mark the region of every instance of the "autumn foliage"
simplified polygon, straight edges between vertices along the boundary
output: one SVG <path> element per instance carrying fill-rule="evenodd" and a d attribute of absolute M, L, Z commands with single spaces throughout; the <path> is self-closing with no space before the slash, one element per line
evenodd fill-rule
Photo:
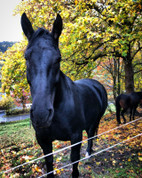
<path fill-rule="evenodd" d="M 63 18 L 64 27 L 63 32 L 60 38 L 60 47 L 62 58 L 61 68 L 65 74 L 66 74 L 74 80 L 88 77 L 101 79 L 104 84 L 109 86 L 110 91 L 113 91 L 114 97 L 124 91 L 129 92 L 134 90 L 140 90 L 142 85 L 142 74 L 141 56 L 142 32 L 140 27 L 142 26 L 141 4 L 141 0 L 133 1 L 135 0 L 122 0 L 116 1 L 110 0 L 106 1 L 100 0 L 78 0 L 64 1 L 62 0 L 58 1 L 34 0 L 28 1 L 21 1 L 15 10 L 15 14 L 25 12 L 32 23 L 35 30 L 39 27 L 45 28 L 51 30 L 53 22 L 58 12 Z M 16 44 L 4 54 L 3 58 L 5 62 L 2 74 L 3 78 L 2 85 L 3 90 L 8 94 L 12 91 L 15 97 L 22 98 L 22 90 L 27 93 L 29 93 L 29 88 L 26 79 L 26 75 L 25 60 L 23 54 L 27 42 L 25 38 L 24 40 Z M 114 66 L 109 64 L 110 59 L 116 61 Z M 96 70 L 99 65 L 103 65 L 103 69 Z M 97 77 L 102 74 L 104 74 L 100 77 Z"/>

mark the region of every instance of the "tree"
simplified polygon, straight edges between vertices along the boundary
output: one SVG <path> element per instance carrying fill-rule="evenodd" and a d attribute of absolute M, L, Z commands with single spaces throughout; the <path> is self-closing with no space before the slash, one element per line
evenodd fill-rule
<path fill-rule="evenodd" d="M 21 103 L 22 103 L 24 110 L 26 101 L 28 99 L 27 95 L 29 95 L 29 86 L 27 82 L 26 75 L 26 69 L 25 60 L 23 55 L 23 51 L 25 44 L 21 43 L 16 43 L 3 54 L 4 64 L 2 68 L 2 91 L 5 91 L 7 95 L 15 96 L 14 97 L 15 99 Z"/>
<path fill-rule="evenodd" d="M 22 1 L 17 9 L 20 14 L 25 11 L 30 19 L 33 23 L 35 28 L 39 27 L 37 26 L 48 28 L 53 21 L 56 12 L 57 14 L 59 11 L 64 20 L 64 30 L 60 40 L 61 44 L 61 49 L 64 63 L 63 65 L 63 69 L 68 68 L 71 73 L 71 78 L 77 78 L 81 77 L 75 75 L 79 72 L 80 76 L 91 76 L 90 71 L 94 69 L 94 62 L 99 58 L 106 56 L 111 57 L 122 58 L 124 63 L 125 75 L 125 84 L 126 92 L 130 92 L 134 90 L 134 73 L 132 65 L 134 59 L 136 55 L 142 48 L 142 37 L 141 33 L 142 19 L 141 11 L 142 7 L 141 4 L 141 0 L 133 1 L 135 0 L 116 0 L 118 1 L 111 0 L 105 1 L 107 0 L 68 0 L 64 1 L 62 0 L 58 1 L 34 0 L 29 1 Z M 68 64 L 65 62 L 68 61 Z M 115 47 L 115 51 L 113 50 Z"/>
<path fill-rule="evenodd" d="M 56 13 L 60 13 L 64 20 L 64 29 L 60 39 L 60 46 L 62 57 L 62 62 L 61 66 L 63 71 L 73 79 L 78 79 L 84 77 L 93 77 L 94 73 L 91 72 L 96 68 L 97 64 L 95 62 L 102 57 L 107 63 L 108 59 L 123 60 L 125 73 L 125 84 L 126 92 L 130 92 L 134 90 L 134 80 L 135 68 L 137 68 L 137 76 L 141 70 L 137 64 L 139 62 L 136 58 L 142 48 L 142 34 L 141 28 L 142 24 L 141 5 L 141 0 L 134 1 L 132 0 L 119 0 L 115 1 L 111 0 L 106 1 L 104 0 L 68 0 L 64 1 L 62 0 L 58 1 L 56 0 L 52 1 L 40 0 L 33 0 L 29 1 L 22 1 L 17 8 L 16 13 L 21 13 L 26 12 L 36 30 L 39 27 L 43 27 L 50 30 Z M 30 92 L 27 88 L 25 60 L 24 61 L 23 52 L 26 45 L 26 40 L 15 45 L 5 53 L 5 65 L 3 68 L 3 84 L 2 88 L 8 93 L 15 92 L 15 96 L 20 97 L 20 93 L 22 93 L 23 89 L 27 92 Z"/>
<path fill-rule="evenodd" d="M 142 92 L 142 51 L 140 51 L 136 56 L 133 62 L 134 75 L 134 79 L 135 85 L 136 90 L 140 91 L 141 90 Z"/>
<path fill-rule="evenodd" d="M 124 89 L 122 83 L 125 83 L 123 82 L 124 78 L 124 66 L 122 60 L 123 59 L 118 58 L 120 59 L 117 59 L 113 57 L 114 58 L 108 58 L 106 62 L 106 60 L 102 61 L 102 63 L 100 64 L 111 76 L 111 80 L 113 84 L 112 83 L 112 88 L 114 100 L 118 95 L 120 95 Z"/>

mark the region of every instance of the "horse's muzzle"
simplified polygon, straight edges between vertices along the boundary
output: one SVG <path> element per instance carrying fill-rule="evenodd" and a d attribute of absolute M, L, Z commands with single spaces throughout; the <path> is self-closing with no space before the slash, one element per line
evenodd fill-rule
<path fill-rule="evenodd" d="M 35 110 L 31 108 L 30 115 L 30 116 L 33 126 L 37 128 L 41 128 L 50 127 L 50 126 L 52 122 L 52 120 L 54 113 L 53 109 L 42 110 L 38 111 L 40 110 Z"/>

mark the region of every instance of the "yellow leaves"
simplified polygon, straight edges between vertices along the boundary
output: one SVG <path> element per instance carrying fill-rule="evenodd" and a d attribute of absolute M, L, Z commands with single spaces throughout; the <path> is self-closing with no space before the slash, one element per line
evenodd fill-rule
<path fill-rule="evenodd" d="M 37 172 L 42 172 L 42 171 L 36 164 L 35 169 Z"/>
<path fill-rule="evenodd" d="M 138 160 L 141 161 L 142 161 L 142 153 L 139 152 L 138 155 Z"/>
<path fill-rule="evenodd" d="M 79 165 L 83 165 L 83 162 L 79 162 Z"/>
<path fill-rule="evenodd" d="M 119 39 L 116 39 L 112 42 L 116 45 L 117 45 L 119 41 Z"/>
<path fill-rule="evenodd" d="M 50 30 L 52 27 L 53 21 L 55 18 L 55 14 L 60 12 L 61 16 L 63 17 L 64 29 L 60 39 L 61 48 L 63 59 L 70 59 L 65 62 L 69 64 L 63 65 L 63 71 L 67 73 L 73 80 L 85 77 L 90 77 L 91 75 L 89 71 L 93 70 L 93 68 L 86 66 L 81 70 L 79 68 L 76 64 L 76 60 L 81 61 L 85 59 L 86 55 L 91 53 L 95 48 L 95 44 L 101 42 L 105 44 L 102 47 L 102 51 L 107 50 L 107 54 L 115 48 L 121 55 L 123 51 L 123 56 L 125 57 L 127 53 L 126 44 L 119 44 L 119 40 L 124 33 L 129 33 L 129 26 L 124 23 L 128 18 L 131 22 L 136 15 L 133 13 L 136 5 L 133 5 L 133 1 L 117 1 L 109 0 L 104 2 L 104 5 L 101 0 L 99 6 L 97 6 L 97 0 L 86 0 L 88 1 L 80 0 L 69 1 L 68 0 L 66 4 L 63 0 L 60 1 L 33 0 L 29 1 L 22 1 L 21 5 L 17 9 L 17 13 L 25 11 L 29 17 L 33 24 L 34 29 L 35 28 L 43 26 Z M 140 29 L 137 29 L 135 38 L 134 36 L 126 37 L 128 41 L 133 41 L 133 39 L 138 39 L 141 35 Z M 86 46 L 92 42 L 92 47 L 88 48 Z M 21 65 L 23 71 L 25 67 L 23 61 Z M 93 51 L 93 55 L 97 54 L 98 50 L 94 52 Z M 21 58 L 19 52 L 16 57 Z M 10 78 L 7 71 L 5 71 L 6 75 Z M 19 47 L 18 51 L 23 48 Z M 127 28 L 123 29 L 125 25 Z M 7 64 L 10 68 L 12 67 Z M 4 82 L 6 83 L 6 78 Z M 141 21 L 141 18 L 138 19 Z M 85 48 L 87 49 L 85 52 Z"/>
<path fill-rule="evenodd" d="M 96 2 L 98 1 L 96 0 L 91 0 L 91 2 L 95 3 Z"/>
<path fill-rule="evenodd" d="M 129 158 L 128 161 L 129 163 L 131 160 L 131 158 Z"/>
<path fill-rule="evenodd" d="M 60 175 L 63 170 L 64 172 L 64 169 L 58 170 L 60 169 L 54 168 L 54 173 Z"/>
<path fill-rule="evenodd" d="M 139 161 L 142 161 L 142 157 L 138 157 Z"/>
<path fill-rule="evenodd" d="M 134 173 L 134 170 L 129 170 L 130 173 Z"/>
<path fill-rule="evenodd" d="M 25 155 L 21 157 L 21 160 L 26 160 L 24 161 L 29 162 L 30 159 L 34 157 L 32 156 Z"/>
<path fill-rule="evenodd" d="M 142 152 L 141 154 L 139 151 L 138 156 L 142 156 Z"/>
<path fill-rule="evenodd" d="M 74 2 L 76 6 L 78 4 L 78 0 L 76 0 Z"/>
<path fill-rule="evenodd" d="M 116 163 L 116 160 L 113 160 L 112 163 L 114 167 Z"/>
<path fill-rule="evenodd" d="M 24 46 L 26 42 L 22 41 L 22 43 L 17 43 L 15 44 L 4 53 L 3 58 L 5 60 L 4 65 L 2 69 L 2 90 L 8 94 L 14 94 L 15 98 L 20 98 L 23 94 L 23 89 L 24 91 L 24 92 L 29 93 L 29 86 L 27 86 L 26 73 L 26 69 L 25 60 L 23 55 L 23 51 L 25 47 L 26 46 Z"/>
<path fill-rule="evenodd" d="M 17 153 L 16 151 L 11 151 L 13 157 L 14 157 L 18 154 Z"/>
<path fill-rule="evenodd" d="M 87 169 L 91 169 L 91 165 L 90 167 L 88 164 Z"/>
<path fill-rule="evenodd" d="M 82 40 L 78 40 L 77 43 L 81 44 L 82 42 Z"/>
<path fill-rule="evenodd" d="M 99 139 L 97 137 L 96 141 L 99 142 Z"/>
<path fill-rule="evenodd" d="M 96 162 L 96 164 L 98 167 L 101 163 L 102 162 Z"/>
<path fill-rule="evenodd" d="M 32 168 L 32 172 L 35 173 L 35 172 L 42 173 L 42 169 L 38 166 L 37 165 L 33 165 Z"/>
<path fill-rule="evenodd" d="M 62 157 L 60 155 L 58 158 L 57 156 L 56 162 L 60 162 L 62 159 Z"/>

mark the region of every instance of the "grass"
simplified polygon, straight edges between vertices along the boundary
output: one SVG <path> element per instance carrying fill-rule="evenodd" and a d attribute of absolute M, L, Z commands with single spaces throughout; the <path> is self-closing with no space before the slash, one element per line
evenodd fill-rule
<path fill-rule="evenodd" d="M 30 126 L 30 119 L 24 119 L 26 120 L 14 121 L 15 122 L 1 123 L 0 126 L 0 146 L 1 148 L 6 147 L 13 144 L 25 142 L 29 141 L 33 141 L 35 139 L 34 132 L 33 128 L 31 127 Z"/>
<path fill-rule="evenodd" d="M 13 143 L 19 142 L 19 143 L 28 141 L 32 141 L 34 138 L 35 140 L 34 131 L 32 127 L 30 127 L 30 119 L 26 119 L 24 120 L 17 121 L 5 123 L 0 123 L 0 145 L 2 148 L 2 144 L 4 146 L 10 145 L 8 144 Z M 114 105 L 110 105 L 111 110 L 114 110 Z M 109 112 L 108 110 L 107 112 Z"/>
<path fill-rule="evenodd" d="M 142 156 L 140 148 L 140 144 L 135 139 L 134 146 L 136 147 L 131 147 L 127 145 L 117 147 L 112 150 L 103 153 L 90 159 L 85 161 L 80 164 L 79 168 L 80 170 L 81 178 L 87 177 L 106 178 L 118 178 L 116 177 L 124 178 L 122 177 L 131 178 L 136 178 L 141 177 L 142 173 L 142 167 L 140 167 L 140 162 L 137 155 Z M 39 146 L 36 141 L 35 137 L 35 133 L 32 127 L 30 127 L 30 119 L 24 119 L 26 120 L 14 121 L 16 122 L 2 123 L 0 125 L 0 147 L 2 148 L 0 152 L 0 160 L 2 157 L 2 161 L 0 164 L 0 171 L 8 169 L 9 167 L 13 167 L 26 161 L 27 158 L 33 159 L 41 156 L 42 152 Z M 29 165 L 16 171 L 20 178 L 22 178 L 25 174 L 28 178 L 32 175 L 36 177 L 36 175 L 40 177 L 40 172 L 36 171 L 42 169 L 44 164 L 44 160 L 41 160 L 33 165 Z M 99 129 L 100 133 L 110 129 L 116 126 L 116 120 L 113 113 L 111 116 L 106 115 L 101 121 Z M 66 150 L 66 152 L 62 152 L 57 155 L 54 155 L 54 161 L 55 167 L 63 166 L 69 163 L 70 150 Z M 70 177 L 71 171 L 71 167 L 67 167 L 69 168 L 63 170 L 60 176 L 61 178 Z M 65 146 L 65 142 L 61 142 L 55 141 L 54 144 L 54 151 L 61 148 Z M 122 136 L 129 131 L 132 130 L 136 132 L 138 128 L 134 128 L 138 125 L 140 130 L 140 123 L 133 127 L 125 130 L 119 135 Z M 107 145 L 107 137 L 101 139 L 96 145 L 96 150 L 98 146 L 102 146 L 102 144 Z M 113 138 L 118 139 L 118 136 L 115 132 L 109 135 L 110 140 L 111 138 L 110 142 L 113 143 Z M 84 155 L 86 147 L 85 144 L 82 148 L 82 155 Z M 85 131 L 83 137 L 85 138 L 87 136 Z M 113 160 L 117 161 L 113 164 Z M 13 171 L 13 175 L 17 174 L 14 172 Z"/>

